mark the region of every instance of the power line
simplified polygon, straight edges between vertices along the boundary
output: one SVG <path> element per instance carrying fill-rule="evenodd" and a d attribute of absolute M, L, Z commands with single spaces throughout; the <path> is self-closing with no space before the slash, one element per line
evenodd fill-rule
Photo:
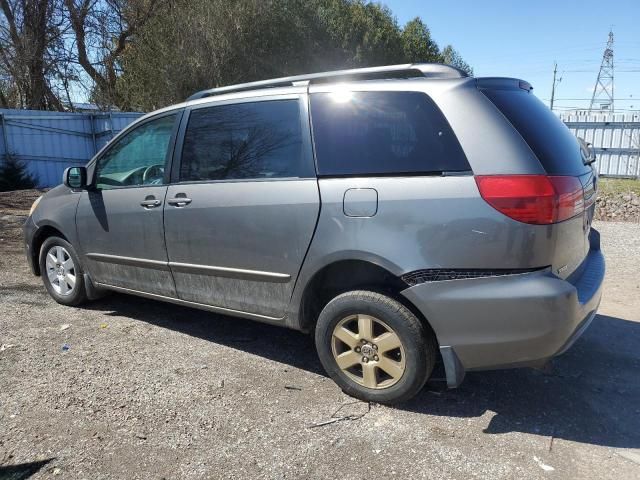
<path fill-rule="evenodd" d="M 581 69 L 579 70 L 563 70 L 563 73 L 592 73 L 593 71 L 594 70 Z M 618 72 L 627 73 L 636 73 L 640 72 L 640 68 L 638 69 L 619 69 L 615 70 Z"/>
<path fill-rule="evenodd" d="M 592 99 L 590 98 L 555 98 L 554 101 L 589 101 Z M 616 99 L 616 102 L 640 102 L 640 95 L 638 98 L 626 99 Z M 543 99 L 547 101 L 551 99 Z"/>
<path fill-rule="evenodd" d="M 577 105 L 571 106 L 562 106 L 554 105 L 554 111 L 573 111 L 578 110 L 585 111 L 589 108 L 582 106 Z M 636 109 L 628 108 L 630 109 L 621 108 L 617 108 L 615 113 L 622 113 L 620 112 L 629 113 L 640 113 L 640 109 Z M 612 113 L 611 111 L 607 113 Z M 599 112 L 594 112 L 597 113 Z"/>

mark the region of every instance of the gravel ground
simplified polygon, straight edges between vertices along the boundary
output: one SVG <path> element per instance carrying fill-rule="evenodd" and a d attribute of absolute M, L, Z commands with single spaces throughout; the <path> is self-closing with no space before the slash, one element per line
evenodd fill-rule
<path fill-rule="evenodd" d="M 82 308 L 62 307 L 49 298 L 39 280 L 28 272 L 21 246 L 20 226 L 26 212 L 0 196 L 0 466 L 0 478 L 24 478 L 19 472 L 35 471 L 32 478 L 212 478 L 485 478 L 502 479 L 559 478 L 640 479 L 640 275 L 640 224 L 598 223 L 608 263 L 605 295 L 598 318 L 573 348 L 543 371 L 526 369 L 468 374 L 461 389 L 447 391 L 439 380 L 432 381 L 413 401 L 395 408 L 358 402 L 345 396 L 321 370 L 311 339 L 298 332 L 117 294 Z"/>

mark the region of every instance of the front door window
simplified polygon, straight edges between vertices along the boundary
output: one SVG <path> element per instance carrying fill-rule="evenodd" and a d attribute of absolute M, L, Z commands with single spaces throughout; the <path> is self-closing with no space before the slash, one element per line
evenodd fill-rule
<path fill-rule="evenodd" d="M 167 152 L 175 121 L 176 115 L 172 114 L 147 122 L 128 133 L 117 141 L 98 161 L 96 167 L 96 188 L 101 189 L 147 185 L 164 185 L 164 174 L 167 157 Z"/>

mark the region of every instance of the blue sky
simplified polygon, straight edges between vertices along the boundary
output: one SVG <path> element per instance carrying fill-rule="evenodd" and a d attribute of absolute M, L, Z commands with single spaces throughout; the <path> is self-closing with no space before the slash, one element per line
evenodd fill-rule
<path fill-rule="evenodd" d="M 420 16 L 430 28 L 432 36 L 441 47 L 451 43 L 473 68 L 475 76 L 511 76 L 525 79 L 534 86 L 534 93 L 549 104 L 554 60 L 558 62 L 558 74 L 563 77 L 556 89 L 556 104 L 559 108 L 588 106 L 596 79 L 610 28 L 614 31 L 615 109 L 640 109 L 640 0 L 573 1 L 563 0 L 521 1 L 487 0 L 482 2 L 467 0 L 444 1 L 420 0 L 383 0 L 402 24 L 416 16 Z"/>

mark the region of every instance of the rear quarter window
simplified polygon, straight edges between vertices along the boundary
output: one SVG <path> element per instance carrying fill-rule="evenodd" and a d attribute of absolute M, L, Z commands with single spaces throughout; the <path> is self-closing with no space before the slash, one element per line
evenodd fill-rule
<path fill-rule="evenodd" d="M 418 92 L 342 92 L 337 93 L 316 93 L 311 95 L 310 101 L 318 174 L 322 176 L 411 174 L 435 174 L 443 172 L 466 172 L 470 168 L 462 149 L 444 116 L 432 100 L 425 94 Z"/>
<path fill-rule="evenodd" d="M 519 88 L 504 89 L 481 89 L 482 93 L 498 108 L 520 134 L 540 161 L 548 175 L 566 175 L 577 176 L 590 171 L 590 167 L 584 165 L 578 140 L 557 116 L 532 94 Z"/>

